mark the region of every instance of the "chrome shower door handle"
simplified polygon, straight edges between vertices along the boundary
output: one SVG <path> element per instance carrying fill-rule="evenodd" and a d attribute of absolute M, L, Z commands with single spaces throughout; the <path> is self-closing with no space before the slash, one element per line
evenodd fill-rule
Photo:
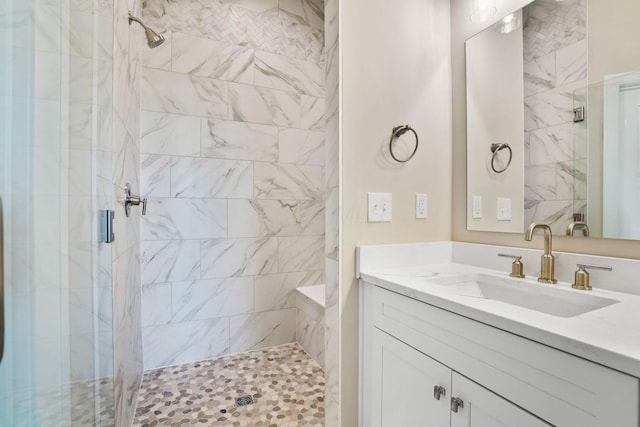
<path fill-rule="evenodd" d="M 0 364 L 2 363 L 4 352 L 5 330 L 4 301 L 4 247 L 3 224 L 3 210 L 2 199 L 0 196 Z"/>

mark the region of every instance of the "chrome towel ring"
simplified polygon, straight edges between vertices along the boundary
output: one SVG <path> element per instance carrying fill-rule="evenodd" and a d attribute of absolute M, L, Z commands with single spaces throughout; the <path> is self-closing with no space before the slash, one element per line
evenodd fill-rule
<path fill-rule="evenodd" d="M 397 126 L 392 129 L 392 135 L 390 139 L 389 145 L 389 149 L 391 157 L 396 161 L 401 163 L 408 162 L 412 158 L 413 158 L 417 151 L 419 143 L 419 139 L 416 131 L 408 125 L 404 125 L 400 126 Z M 400 159 L 394 154 L 393 147 L 394 141 L 398 138 L 403 135 L 408 131 L 412 132 L 415 138 L 415 146 L 412 153 L 405 159 Z"/>
<path fill-rule="evenodd" d="M 505 143 L 500 144 L 496 143 L 491 145 L 491 151 L 492 153 L 491 164 L 492 171 L 498 174 L 502 173 L 507 170 L 512 160 L 513 154 L 511 147 Z M 498 153 L 505 148 L 509 150 L 509 158 L 507 164 L 501 169 L 496 169 L 495 163 Z"/>

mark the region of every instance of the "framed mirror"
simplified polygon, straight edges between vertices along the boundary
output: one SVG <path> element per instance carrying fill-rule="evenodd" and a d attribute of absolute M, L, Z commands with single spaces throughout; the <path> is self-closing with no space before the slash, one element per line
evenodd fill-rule
<path fill-rule="evenodd" d="M 466 41 L 467 114 L 467 230 L 522 233 L 531 222 L 548 223 L 556 235 L 571 231 L 573 235 L 625 239 L 640 239 L 640 27 L 635 20 L 640 14 L 640 3 L 636 0 L 537 0 L 519 2 L 524 6 L 496 22 Z"/>

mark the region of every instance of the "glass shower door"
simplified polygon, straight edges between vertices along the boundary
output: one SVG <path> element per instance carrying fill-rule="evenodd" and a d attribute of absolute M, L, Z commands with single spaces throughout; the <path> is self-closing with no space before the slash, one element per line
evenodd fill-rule
<path fill-rule="evenodd" d="M 111 208 L 111 53 L 109 43 L 113 22 L 108 9 L 98 9 L 91 1 L 45 0 L 3 0 L 0 4 L 0 195 L 3 205 L 3 291 L 4 315 L 2 320 L 4 352 L 0 365 L 0 426 L 84 426 L 113 424 L 113 385 L 111 247 L 100 242 L 100 210 Z"/>

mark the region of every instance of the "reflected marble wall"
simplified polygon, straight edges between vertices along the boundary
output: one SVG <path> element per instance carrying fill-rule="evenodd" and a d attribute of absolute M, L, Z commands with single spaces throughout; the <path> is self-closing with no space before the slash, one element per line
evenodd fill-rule
<path fill-rule="evenodd" d="M 524 30 L 525 150 L 525 223 L 542 222 L 550 224 L 554 233 L 564 234 L 566 227 L 572 220 L 573 213 L 586 212 L 586 155 L 583 150 L 574 150 L 575 126 L 573 122 L 574 91 L 587 85 L 587 31 L 586 27 L 587 9 L 586 0 L 571 0 L 560 2 L 553 0 L 537 0 L 524 8 L 523 14 Z"/>
<path fill-rule="evenodd" d="M 166 44 L 144 52 L 141 86 L 141 192 L 149 198 L 148 214 L 141 223 L 144 361 L 145 369 L 177 364 L 293 342 L 296 329 L 295 287 L 323 283 L 324 259 L 324 148 L 324 79 L 323 62 L 324 16 L 322 0 L 207 1 L 163 0 L 146 3 L 143 13 L 146 24 L 165 33 Z"/>

